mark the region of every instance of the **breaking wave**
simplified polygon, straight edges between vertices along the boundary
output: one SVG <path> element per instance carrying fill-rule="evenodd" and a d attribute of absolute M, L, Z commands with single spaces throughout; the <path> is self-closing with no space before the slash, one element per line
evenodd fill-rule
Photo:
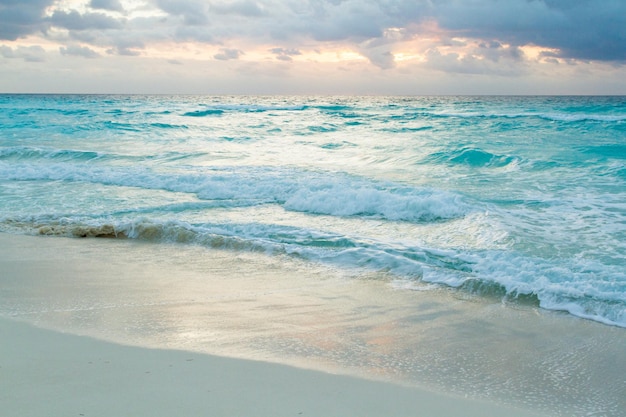
<path fill-rule="evenodd" d="M 517 253 L 498 250 L 485 251 L 449 250 L 389 243 L 305 228 L 256 223 L 204 223 L 192 224 L 180 221 L 155 221 L 148 218 L 115 222 L 93 219 L 73 220 L 65 217 L 38 221 L 4 220 L 0 228 L 51 236 L 114 238 L 128 238 L 154 242 L 165 242 L 197 245 L 214 249 L 261 252 L 266 254 L 291 256 L 344 268 L 383 271 L 404 280 L 415 280 L 452 287 L 480 295 L 501 297 L 510 302 L 536 303 L 543 308 L 568 312 L 576 316 L 626 328 L 626 273 L 618 266 L 603 265 L 589 260 L 573 259 L 557 262 L 524 256 Z M 588 285 L 589 279 L 596 284 L 592 287 Z"/>
<path fill-rule="evenodd" d="M 436 162 L 460 165 L 466 165 L 472 167 L 504 167 L 508 165 L 520 163 L 521 158 L 507 155 L 499 155 L 488 152 L 478 148 L 465 147 L 457 150 L 435 153 L 431 154 L 428 158 L 429 161 Z"/>
<path fill-rule="evenodd" d="M 413 222 L 427 222 L 459 218 L 475 209 L 459 194 L 427 188 L 404 187 L 391 183 L 378 182 L 350 176 L 330 176 L 319 173 L 268 168 L 239 168 L 211 169 L 203 172 L 168 174 L 154 172 L 149 169 L 133 167 L 119 168 L 78 164 L 48 164 L 40 166 L 29 164 L 4 164 L 0 160 L 0 174 L 8 179 L 22 181 L 35 180 L 84 182 L 195 194 L 199 199 L 215 201 L 216 206 L 232 207 L 265 204 L 278 204 L 289 210 L 317 214 L 340 216 L 366 216 Z"/>

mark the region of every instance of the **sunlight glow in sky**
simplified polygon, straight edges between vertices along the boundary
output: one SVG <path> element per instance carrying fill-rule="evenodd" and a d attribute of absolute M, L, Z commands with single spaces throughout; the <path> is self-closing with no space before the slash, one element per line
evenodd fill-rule
<path fill-rule="evenodd" d="M 0 0 L 0 92 L 170 93 L 231 94 L 626 94 L 626 2 L 618 0 L 472 0 L 29 0 Z"/>

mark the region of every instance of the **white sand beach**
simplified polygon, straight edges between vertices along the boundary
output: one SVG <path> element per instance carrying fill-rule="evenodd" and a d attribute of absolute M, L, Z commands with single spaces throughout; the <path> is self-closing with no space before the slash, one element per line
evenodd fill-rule
<path fill-rule="evenodd" d="M 426 290 L 420 291 L 398 290 L 385 279 L 334 277 L 309 265 L 286 264 L 279 258 L 262 263 L 254 254 L 235 255 L 199 248 L 148 244 L 126 240 L 49 238 L 0 234 L 0 403 L 6 416 L 328 416 L 543 416 L 578 415 L 570 410 L 586 406 L 578 416 L 594 408 L 613 416 L 624 410 L 624 330 L 530 307 L 517 307 L 459 297 L 448 291 Z"/>
<path fill-rule="evenodd" d="M 442 416 L 535 416 L 539 415 L 492 404 L 468 400 L 418 389 L 272 364 L 170 350 L 160 350 L 131 347 L 39 329 L 26 324 L 1 319 L 0 326 L 3 341 L 0 347 L 0 362 L 1 366 L 0 393 L 3 415 L 27 417 L 56 416 L 269 416 Z"/>

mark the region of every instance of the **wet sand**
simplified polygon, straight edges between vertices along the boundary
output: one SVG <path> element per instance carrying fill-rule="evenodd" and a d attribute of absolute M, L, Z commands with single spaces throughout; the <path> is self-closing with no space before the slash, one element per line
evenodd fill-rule
<path fill-rule="evenodd" d="M 248 361 L 173 350 L 160 350 L 131 347 L 39 329 L 26 324 L 0 319 L 3 342 L 0 349 L 1 378 L 0 385 L 3 413 L 22 417 L 59 416 L 227 416 L 342 416 L 499 416 L 504 415 L 537 416 L 531 413 L 412 388 L 255 361 Z"/>
<path fill-rule="evenodd" d="M 0 354 L 2 403 L 21 416 L 38 416 L 55 406 L 58 415 L 325 415 L 524 416 L 528 415 L 579 416 L 591 414 L 620 417 L 626 409 L 626 354 L 626 331 L 523 304 L 513 304 L 410 283 L 397 283 L 383 273 L 358 276 L 281 257 L 139 242 L 122 239 L 69 239 L 0 234 L 0 308 L 2 339 Z"/>

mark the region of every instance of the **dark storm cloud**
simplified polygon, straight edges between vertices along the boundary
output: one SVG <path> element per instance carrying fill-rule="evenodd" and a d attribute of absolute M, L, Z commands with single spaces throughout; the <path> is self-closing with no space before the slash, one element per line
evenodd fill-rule
<path fill-rule="evenodd" d="M 54 0 L 0 0 L 0 39 L 5 40 L 14 40 L 41 31 L 45 26 L 43 16 L 46 8 L 52 4 Z"/>

